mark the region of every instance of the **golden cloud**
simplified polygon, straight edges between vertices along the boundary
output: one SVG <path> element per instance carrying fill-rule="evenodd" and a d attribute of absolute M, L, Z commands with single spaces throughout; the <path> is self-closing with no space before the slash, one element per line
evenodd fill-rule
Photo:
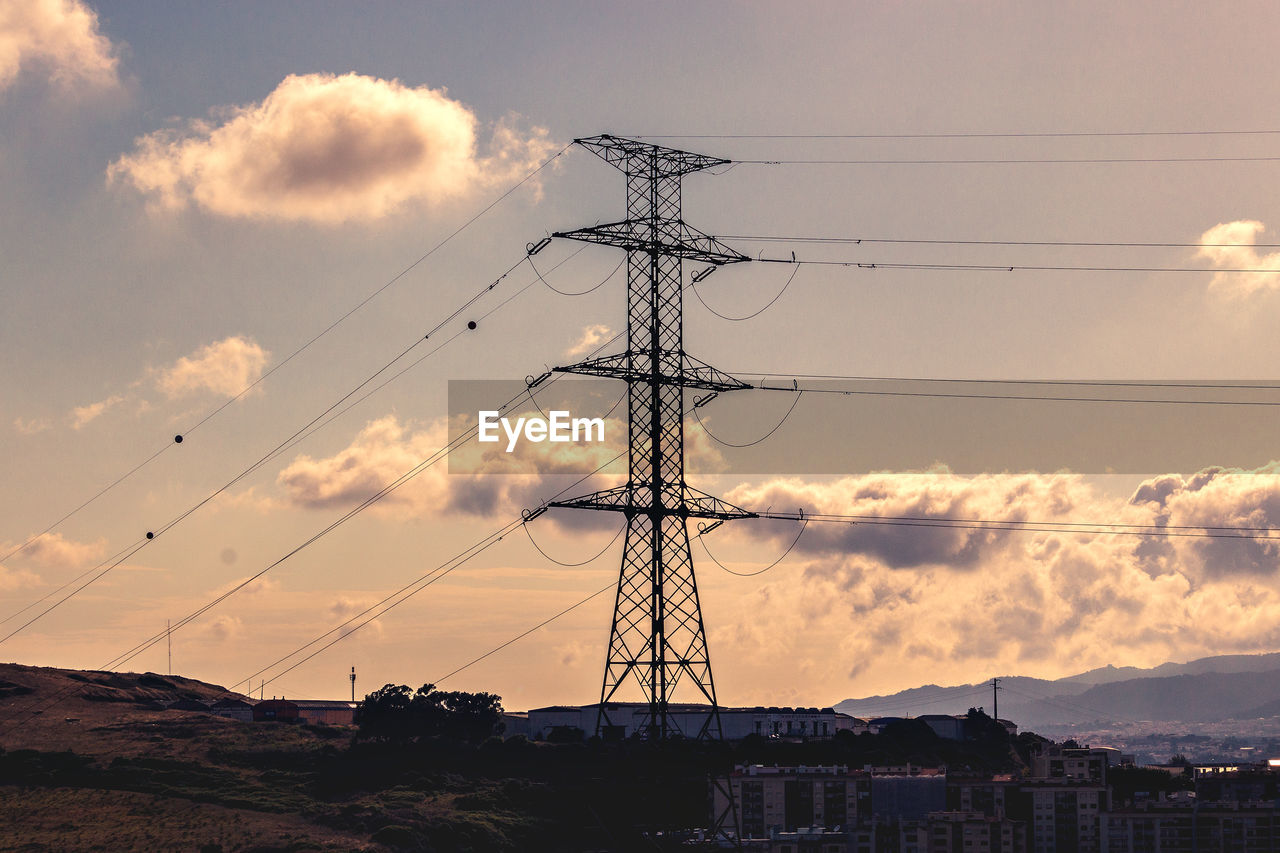
<path fill-rule="evenodd" d="M 100 401 L 73 408 L 71 414 L 71 425 L 73 429 L 80 430 L 110 409 L 123 402 L 125 398 L 120 395 L 113 395 Z"/>
<path fill-rule="evenodd" d="M 350 73 L 290 75 L 260 103 L 223 110 L 222 121 L 194 120 L 181 129 L 156 131 L 135 141 L 135 149 L 108 167 L 108 181 L 127 183 L 161 209 L 178 209 L 192 205 L 221 216 L 334 224 L 382 219 L 412 202 L 442 202 L 524 174 L 555 148 L 544 128 L 521 133 L 511 122 L 500 123 L 492 134 L 487 153 L 478 152 L 477 119 L 468 107 L 439 90 Z"/>
<path fill-rule="evenodd" d="M 1256 272 L 1216 272 L 1210 284 L 1211 288 L 1235 297 L 1247 297 L 1261 291 L 1269 291 L 1280 288 L 1280 252 L 1261 253 L 1256 246 L 1258 236 L 1265 232 L 1265 225 L 1259 221 L 1241 220 L 1216 225 L 1202 234 L 1198 256 L 1209 259 L 1217 268 L 1252 270 Z"/>
<path fill-rule="evenodd" d="M 900 475 L 878 474 L 821 482 L 782 480 L 732 489 L 725 497 L 744 507 L 785 510 L 943 519 L 1049 522 L 1034 532 L 811 523 L 789 559 L 755 581 L 728 580 L 759 585 L 717 629 L 717 635 L 765 668 L 786 662 L 801 671 L 849 673 L 863 684 L 895 685 L 907 680 L 948 682 L 958 666 L 998 673 L 1034 668 L 1051 676 L 1118 661 L 1143 665 L 1220 653 L 1271 651 L 1280 646 L 1280 593 L 1274 588 L 1280 560 L 1273 543 L 1254 540 L 1142 537 L 1053 531 L 1053 521 L 1256 527 L 1263 536 L 1280 531 L 1280 463 L 1251 471 L 1207 469 L 1190 476 L 1169 475 L 1145 481 L 1128 500 L 1098 493 L 1085 479 L 1070 474 L 958 477 L 945 471 Z M 760 555 L 762 540 L 781 551 L 796 533 L 796 524 L 747 522 L 727 527 L 710 543 L 721 563 L 748 570 L 772 561 L 772 554 Z M 730 562 L 733 553 L 751 554 L 749 563 Z M 765 630 L 760 629 L 761 613 L 770 614 Z M 839 661 L 831 661 L 830 648 L 839 648 Z"/>
<path fill-rule="evenodd" d="M 613 333 L 609 326 L 602 324 L 591 324 L 584 328 L 578 340 L 565 351 L 565 357 L 571 359 L 580 357 L 592 352 L 611 337 Z"/>
<path fill-rule="evenodd" d="M 14 84 L 21 71 L 33 69 L 47 74 L 49 79 L 64 90 L 111 87 L 118 84 L 117 61 L 111 42 L 99 32 L 97 14 L 80 0 L 22 0 L 0 4 L 0 91 Z"/>
<path fill-rule="evenodd" d="M 449 462 L 442 458 L 380 501 L 381 508 L 414 514 L 445 512 L 483 516 L 512 517 L 522 509 L 536 506 L 565 485 L 549 479 L 568 474 L 573 479 L 615 457 L 621 448 L 616 441 L 590 445 L 521 444 L 520 451 L 509 456 L 497 445 L 470 445 L 455 451 L 460 457 L 454 464 L 469 473 L 449 473 Z M 391 415 L 368 423 L 343 450 L 325 458 L 299 456 L 276 477 L 290 504 L 308 508 L 349 508 L 369 499 L 423 461 L 439 453 L 449 440 L 445 422 L 438 421 L 419 430 Z M 613 421 L 606 434 L 625 435 L 625 428 Z"/>
<path fill-rule="evenodd" d="M 157 379 L 157 387 L 171 399 L 200 391 L 208 391 L 226 396 L 238 394 L 260 378 L 270 356 L 269 352 L 250 339 L 233 336 L 203 347 L 188 356 L 183 357 L 171 366 L 161 371 Z"/>

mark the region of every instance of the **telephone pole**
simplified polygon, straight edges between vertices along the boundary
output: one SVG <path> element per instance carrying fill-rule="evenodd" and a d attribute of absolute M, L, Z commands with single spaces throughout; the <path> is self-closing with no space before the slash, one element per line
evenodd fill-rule
<path fill-rule="evenodd" d="M 992 718 L 997 721 L 999 720 L 998 709 L 998 694 L 999 690 L 1004 689 L 999 686 L 1000 678 L 993 677 L 992 681 L 993 697 L 993 713 Z"/>
<path fill-rule="evenodd" d="M 626 519 L 626 535 L 597 718 L 597 735 L 613 726 L 606 707 L 626 681 L 636 682 L 649 707 L 640 734 L 654 740 L 675 734 L 718 739 L 722 733 L 708 649 L 689 544 L 688 519 L 708 519 L 714 523 L 757 516 L 687 485 L 684 478 L 684 389 L 725 392 L 751 387 L 688 355 L 683 348 L 682 301 L 684 259 L 718 266 L 751 260 L 686 224 L 681 217 L 681 182 L 683 175 L 730 162 L 721 159 L 607 135 L 574 140 L 626 175 L 627 217 L 621 221 L 552 235 L 621 248 L 627 252 L 627 351 L 554 369 L 561 372 L 620 379 L 628 385 L 628 480 L 624 485 L 569 500 L 551 502 L 549 506 L 620 512 Z M 681 732 L 667 714 L 672 692 L 684 677 L 711 706 L 700 732 Z"/>

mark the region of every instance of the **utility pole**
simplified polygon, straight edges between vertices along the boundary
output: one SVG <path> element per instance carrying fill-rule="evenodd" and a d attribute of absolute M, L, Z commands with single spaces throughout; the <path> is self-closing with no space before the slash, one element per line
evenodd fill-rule
<path fill-rule="evenodd" d="M 626 534 L 597 718 L 597 735 L 613 725 L 606 707 L 626 681 L 635 681 L 649 707 L 640 733 L 651 740 L 675 734 L 718 739 L 722 733 L 687 529 L 689 518 L 710 520 L 714 526 L 726 520 L 757 516 L 686 485 L 684 478 L 684 388 L 716 393 L 751 387 L 686 354 L 683 347 L 682 302 L 684 259 L 718 266 L 751 260 L 686 224 L 681 217 L 681 178 L 687 174 L 730 162 L 726 160 L 607 135 L 574 141 L 626 174 L 627 216 L 621 221 L 552 235 L 616 247 L 627 252 L 627 351 L 554 369 L 561 372 L 620 379 L 627 383 L 629 464 L 626 484 L 548 506 L 620 512 L 625 516 Z M 683 677 L 711 706 L 700 732 L 680 732 L 668 715 L 670 696 Z"/>
<path fill-rule="evenodd" d="M 998 709 L 998 693 L 1002 688 L 999 686 L 1000 678 L 993 677 L 992 681 L 993 697 L 993 719 L 997 721 L 999 720 Z"/>
<path fill-rule="evenodd" d="M 354 666 L 352 666 L 349 678 L 350 678 L 351 690 L 351 701 L 355 702 L 356 671 Z"/>
<path fill-rule="evenodd" d="M 171 624 L 171 620 L 166 620 L 166 631 L 168 651 L 168 675 L 172 676 L 172 645 Z"/>

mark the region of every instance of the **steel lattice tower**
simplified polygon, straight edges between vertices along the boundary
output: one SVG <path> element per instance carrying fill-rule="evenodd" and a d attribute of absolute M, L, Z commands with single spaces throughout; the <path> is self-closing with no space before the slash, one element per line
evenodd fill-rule
<path fill-rule="evenodd" d="M 688 486 L 684 478 L 684 388 L 719 392 L 751 387 L 689 356 L 683 349 L 682 298 L 682 264 L 685 259 L 719 265 L 751 260 L 685 224 L 681 217 L 682 176 L 730 161 L 606 135 L 574 140 L 627 175 L 627 219 L 617 222 L 552 235 L 617 247 L 627 251 L 627 351 L 555 369 L 562 372 L 617 378 L 628 383 L 629 477 L 625 485 L 549 505 L 624 513 L 627 529 L 597 719 L 597 732 L 611 724 L 605 706 L 629 678 L 635 678 L 650 707 L 641 733 L 652 739 L 679 733 L 667 714 L 670 698 L 681 679 L 686 677 L 712 706 L 709 716 L 696 737 L 721 737 L 720 718 L 689 543 L 688 518 L 721 521 L 755 515 Z"/>

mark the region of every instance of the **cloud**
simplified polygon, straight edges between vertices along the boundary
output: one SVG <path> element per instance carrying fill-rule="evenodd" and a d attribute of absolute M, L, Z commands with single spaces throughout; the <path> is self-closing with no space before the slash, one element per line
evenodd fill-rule
<path fill-rule="evenodd" d="M 16 417 L 13 422 L 15 430 L 21 434 L 26 435 L 33 435 L 38 434 L 52 428 L 52 421 L 46 418 L 40 418 L 24 419 L 20 417 Z"/>
<path fill-rule="evenodd" d="M 235 589 L 236 595 L 241 596 L 254 597 L 262 595 L 270 595 L 279 591 L 281 587 L 279 581 L 265 575 L 249 581 L 250 576 L 245 576 L 223 584 L 210 592 L 212 597 L 219 597 Z M 246 585 L 240 587 L 241 583 Z"/>
<path fill-rule="evenodd" d="M 109 410 L 124 401 L 124 397 L 120 395 L 113 395 L 101 401 L 73 408 L 71 415 L 73 429 L 80 430 Z"/>
<path fill-rule="evenodd" d="M 565 351 L 565 358 L 577 358 L 593 351 L 612 336 L 612 331 L 609 326 L 601 324 L 593 324 L 585 327 L 578 341 Z"/>
<path fill-rule="evenodd" d="M 1270 541 L 1168 537 L 1164 539 L 1102 534 L 1081 535 L 1054 529 L 1061 522 L 1256 527 L 1262 536 L 1280 534 L 1280 462 L 1251 472 L 1209 468 L 1190 476 L 1168 475 L 1144 481 L 1128 499 L 1102 494 L 1081 477 L 1070 474 L 958 477 L 946 471 L 900 475 L 878 474 L 819 482 L 790 479 L 734 488 L 725 497 L 744 507 L 906 517 L 1040 522 L 1035 530 L 1014 533 L 863 524 L 810 524 L 790 558 L 759 579 L 731 581 L 759 585 L 717 629 L 716 642 L 729 643 L 756 666 L 795 666 L 798 672 L 841 672 L 865 686 L 845 690 L 866 692 L 868 681 L 898 688 L 905 681 L 953 681 L 955 671 L 1039 671 L 1053 676 L 1108 663 L 1147 665 L 1211 654 L 1270 651 L 1280 647 L 1280 554 Z M 729 525 L 710 542 L 717 558 L 731 568 L 764 566 L 795 537 L 796 524 L 752 522 Z M 759 627 L 762 612 L 772 614 L 766 629 Z M 748 562 L 734 563 L 733 554 L 746 555 Z"/>
<path fill-rule="evenodd" d="M 0 564 L 0 591 L 11 591 L 38 586 L 41 582 L 39 577 L 30 571 L 18 569 L 12 569 Z"/>
<path fill-rule="evenodd" d="M 7 553 L 21 546 L 12 559 L 29 562 L 44 568 L 65 569 L 79 568 L 98 561 L 106 552 L 107 544 L 105 538 L 92 542 L 79 542 L 69 539 L 58 533 L 44 533 L 23 546 L 21 542 L 0 542 L 0 553 Z"/>
<path fill-rule="evenodd" d="M 1218 268 L 1258 270 L 1260 272 L 1236 273 L 1221 271 L 1215 274 L 1210 284 L 1210 288 L 1238 298 L 1248 297 L 1260 291 L 1269 291 L 1280 288 L 1280 252 L 1260 253 L 1256 247 L 1257 237 L 1267 230 L 1261 221 L 1240 220 L 1216 225 L 1202 234 L 1198 256 L 1209 259 Z"/>
<path fill-rule="evenodd" d="M 379 508 L 409 514 L 448 513 L 505 518 L 538 504 L 574 480 L 617 455 L 626 428 L 616 421 L 607 422 L 606 437 L 614 440 L 592 445 L 561 445 L 522 443 L 516 454 L 507 455 L 500 444 L 479 446 L 474 441 L 453 452 L 459 455 L 455 461 L 439 460 L 380 501 Z M 438 452 L 450 441 L 444 421 L 418 428 L 391 415 L 367 423 L 347 447 L 328 457 L 299 456 L 277 476 L 277 483 L 284 488 L 289 503 L 306 508 L 351 508 L 375 496 L 380 490 Z M 469 473 L 450 473 L 450 466 Z M 537 415 L 534 411 L 509 416 Z"/>
<path fill-rule="evenodd" d="M 188 356 L 180 358 L 176 363 L 160 372 L 156 385 L 170 399 L 201 391 L 208 391 L 225 396 L 235 396 L 260 378 L 270 356 L 269 352 L 250 339 L 234 336 L 205 346 Z"/>
<path fill-rule="evenodd" d="M 47 76 L 50 81 L 65 91 L 80 90 L 86 87 L 101 89 L 118 85 L 118 63 L 112 43 L 99 32 L 97 14 L 80 0 L 10 0 L 0 4 L 0 91 L 14 85 L 22 71 L 37 71 Z"/>
<path fill-rule="evenodd" d="M 260 103 L 225 109 L 216 120 L 193 120 L 181 129 L 156 131 L 135 141 L 135 149 L 109 166 L 108 181 L 128 184 L 149 199 L 155 208 L 172 210 L 192 206 L 225 217 L 314 222 L 329 224 L 382 219 L 412 202 L 439 203 L 523 175 L 555 149 L 544 128 L 520 132 L 511 120 L 498 124 L 483 155 L 478 149 L 476 116 L 463 104 L 449 98 L 444 90 L 407 86 L 399 82 L 350 73 L 289 75 Z"/>
<path fill-rule="evenodd" d="M 963 477 L 941 470 L 910 474 L 873 474 L 827 482 L 811 482 L 798 479 L 779 479 L 760 485 L 737 487 L 724 497 L 742 507 L 848 515 L 889 516 L 910 519 L 988 519 L 1004 521 L 1041 521 L 1068 517 L 1079 506 L 1088 504 L 1089 491 L 1077 474 L 990 475 Z M 1011 534 L 999 531 L 959 528 L 923 531 L 909 536 L 901 526 L 870 524 L 812 524 L 797 546 L 803 551 L 827 554 L 863 554 L 894 568 L 939 565 L 968 569 L 980 568 L 990 555 L 1007 547 Z M 794 525 L 771 528 L 781 540 L 794 535 Z"/>
<path fill-rule="evenodd" d="M 228 615 L 220 615 L 211 622 L 201 628 L 200 633 L 206 637 L 218 642 L 226 642 L 234 639 L 241 634 L 243 627 L 243 622 L 239 617 Z"/>
<path fill-rule="evenodd" d="M 1167 475 L 1144 482 L 1134 494 L 1132 502 L 1143 506 L 1153 513 L 1159 523 L 1172 527 L 1241 527 L 1269 531 L 1280 530 L 1280 463 L 1273 462 L 1266 466 L 1251 470 L 1208 468 L 1186 478 L 1176 475 Z M 1276 575 L 1280 559 L 1278 543 L 1249 538 L 1242 541 L 1219 538 L 1193 540 L 1176 548 L 1166 546 L 1163 550 L 1149 549 L 1148 560 L 1161 571 L 1174 570 L 1175 558 L 1184 558 L 1177 565 L 1193 580 L 1245 575 L 1262 576 Z M 1193 561 L 1185 559 L 1187 552 L 1194 556 Z"/>

